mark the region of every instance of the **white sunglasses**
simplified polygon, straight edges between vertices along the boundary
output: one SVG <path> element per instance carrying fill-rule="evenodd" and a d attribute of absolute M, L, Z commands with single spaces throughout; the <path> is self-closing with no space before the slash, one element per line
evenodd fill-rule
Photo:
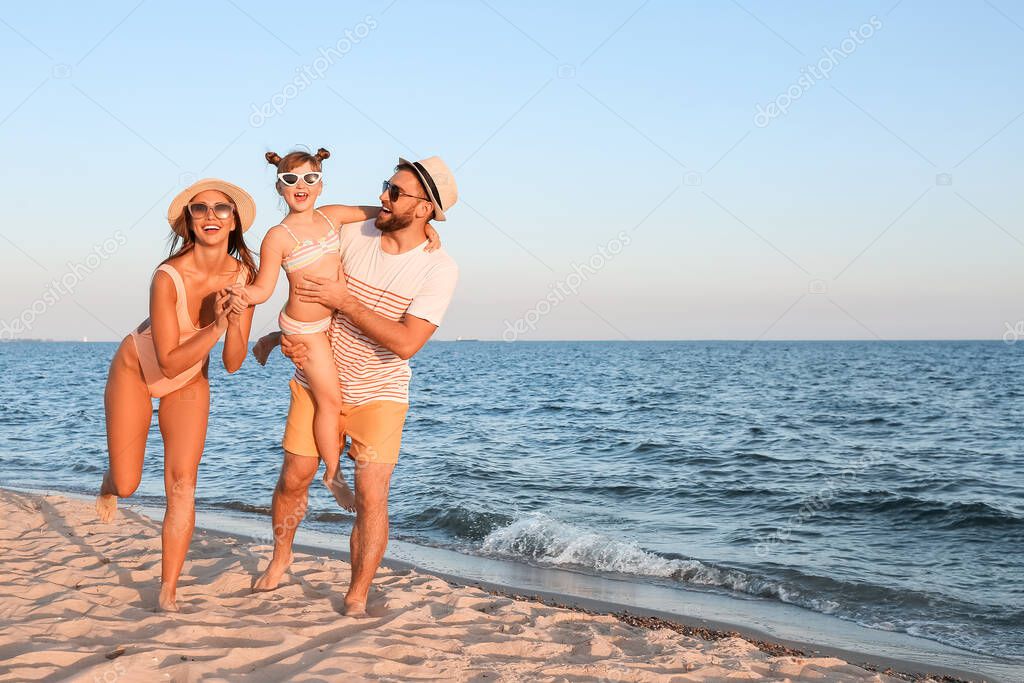
<path fill-rule="evenodd" d="M 322 172 L 308 172 L 300 175 L 292 172 L 277 173 L 278 180 L 288 186 L 292 187 L 296 186 L 300 178 L 308 185 L 314 185 L 319 183 L 322 178 Z"/>

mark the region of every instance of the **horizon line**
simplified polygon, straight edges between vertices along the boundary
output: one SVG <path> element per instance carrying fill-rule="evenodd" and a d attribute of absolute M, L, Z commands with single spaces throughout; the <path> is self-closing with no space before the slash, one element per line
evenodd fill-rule
<path fill-rule="evenodd" d="M 867 342 L 878 343 L 901 342 L 928 342 L 951 341 L 970 342 L 1002 342 L 1008 346 L 1014 343 L 1000 338 L 946 337 L 919 337 L 915 338 L 790 338 L 773 339 L 727 338 L 661 338 L 639 339 L 603 338 L 593 339 L 563 338 L 541 339 L 528 339 L 508 341 L 498 338 L 467 338 L 431 339 L 426 343 L 496 343 L 509 345 L 524 343 L 645 343 L 668 342 L 724 342 L 757 343 L 798 342 L 806 343 L 823 342 Z M 0 339 L 0 344 L 13 343 L 120 343 L 124 339 L 100 339 L 96 340 L 82 339 L 28 338 L 16 338 L 12 339 Z M 250 340 L 249 345 L 255 344 L 255 340 Z M 219 340 L 218 345 L 224 344 Z"/>

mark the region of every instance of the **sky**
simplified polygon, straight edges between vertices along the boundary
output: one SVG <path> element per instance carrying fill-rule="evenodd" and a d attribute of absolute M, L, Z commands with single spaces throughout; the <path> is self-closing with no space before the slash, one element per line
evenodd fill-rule
<path fill-rule="evenodd" d="M 1000 339 L 1024 322 L 1024 170 L 1024 7 L 1008 0 L 941 2 L 918 0 L 849 3 L 728 1 L 514 2 L 504 0 L 331 2 L 74 2 L 0 4 L 0 141 L 5 219 L 0 226 L 0 338 L 119 340 L 146 317 L 150 274 L 168 250 L 166 210 L 172 196 L 199 177 L 220 177 L 245 187 L 257 200 L 258 218 L 245 237 L 252 248 L 284 214 L 264 152 L 327 147 L 325 202 L 372 205 L 399 157 L 442 156 L 455 172 L 461 200 L 436 227 L 461 270 L 459 288 L 436 339 L 473 338 L 513 341 L 564 339 Z M 256 312 L 254 335 L 273 329 L 286 287 L 282 277 L 276 296 Z"/>

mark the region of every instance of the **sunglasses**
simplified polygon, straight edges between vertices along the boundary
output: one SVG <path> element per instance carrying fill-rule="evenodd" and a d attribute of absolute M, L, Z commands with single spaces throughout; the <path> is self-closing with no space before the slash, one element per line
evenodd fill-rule
<path fill-rule="evenodd" d="M 382 186 L 382 191 L 387 192 L 391 202 L 396 202 L 400 196 L 407 196 L 429 202 L 431 200 L 427 198 L 409 194 L 403 191 L 398 187 L 390 182 L 389 180 L 384 180 Z"/>
<path fill-rule="evenodd" d="M 300 178 L 308 185 L 314 185 L 320 182 L 322 176 L 322 172 L 308 172 L 303 174 L 299 174 L 290 172 L 284 172 L 277 175 L 280 182 L 290 187 L 296 186 Z"/>
<path fill-rule="evenodd" d="M 188 205 L 188 209 L 192 218 L 197 219 L 205 218 L 212 209 L 214 216 L 218 219 L 226 219 L 232 216 L 234 208 L 233 204 L 223 202 L 219 202 L 211 206 L 204 203 L 195 202 Z"/>

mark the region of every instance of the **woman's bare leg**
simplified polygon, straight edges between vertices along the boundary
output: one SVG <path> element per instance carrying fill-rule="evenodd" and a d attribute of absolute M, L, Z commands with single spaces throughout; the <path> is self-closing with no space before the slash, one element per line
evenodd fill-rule
<path fill-rule="evenodd" d="M 195 525 L 195 509 L 194 500 L 198 466 L 204 449 L 209 413 L 209 384 L 205 378 L 201 378 L 162 398 L 159 407 L 159 423 L 164 442 L 166 507 L 162 530 L 162 584 L 159 599 L 160 608 L 167 611 L 177 611 L 176 592 L 179 579 Z"/>
<path fill-rule="evenodd" d="M 327 467 L 323 480 L 341 507 L 350 511 L 355 510 L 355 497 L 344 478 L 340 468 L 341 443 L 339 425 L 342 400 L 337 368 L 326 332 L 306 335 L 293 335 L 291 339 L 305 343 L 309 352 L 302 368 L 315 401 L 313 429 L 318 453 Z"/>
<path fill-rule="evenodd" d="M 146 443 L 152 417 L 152 405 L 150 395 L 143 378 L 133 340 L 129 337 L 123 341 L 111 363 L 104 395 L 109 463 L 96 502 L 96 509 L 101 521 L 108 522 L 115 517 L 118 497 L 128 497 L 136 490 L 141 479 Z"/>

